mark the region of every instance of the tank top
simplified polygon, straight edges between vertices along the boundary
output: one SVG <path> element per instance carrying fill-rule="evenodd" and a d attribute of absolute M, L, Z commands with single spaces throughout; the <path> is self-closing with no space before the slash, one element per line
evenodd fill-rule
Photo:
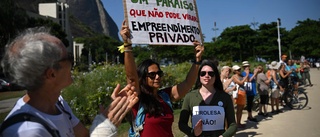
<path fill-rule="evenodd" d="M 275 89 L 279 88 L 276 83 L 273 79 L 272 77 L 270 82 L 272 83 L 270 83 L 271 89 Z M 276 79 L 278 83 L 280 80 L 279 74 L 277 72 L 276 75 Z M 270 76 L 272 76 L 271 74 Z"/>

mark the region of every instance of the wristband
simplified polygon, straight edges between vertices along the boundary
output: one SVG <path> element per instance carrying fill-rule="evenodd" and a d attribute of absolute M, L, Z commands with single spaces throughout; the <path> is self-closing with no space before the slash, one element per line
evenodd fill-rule
<path fill-rule="evenodd" d="M 193 64 L 199 65 L 203 62 L 201 61 L 197 61 L 195 60 L 194 59 Z"/>
<path fill-rule="evenodd" d="M 123 43 L 124 47 L 129 47 L 133 45 L 129 43 L 124 43 L 124 45 Z"/>
<path fill-rule="evenodd" d="M 132 52 L 132 50 L 124 50 L 124 52 Z"/>
<path fill-rule="evenodd" d="M 118 51 L 121 53 L 125 52 L 125 47 L 131 47 L 132 44 L 124 43 L 123 45 L 119 46 L 118 47 Z"/>

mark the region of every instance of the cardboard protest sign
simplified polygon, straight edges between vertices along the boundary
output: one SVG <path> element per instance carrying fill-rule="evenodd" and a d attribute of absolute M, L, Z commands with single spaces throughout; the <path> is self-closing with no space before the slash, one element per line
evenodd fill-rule
<path fill-rule="evenodd" d="M 202 43 L 202 35 L 195 0 L 123 0 L 125 17 L 127 21 L 129 27 L 131 31 L 131 42 L 134 44 L 164 45 L 193 45 L 192 43 L 195 39 Z"/>

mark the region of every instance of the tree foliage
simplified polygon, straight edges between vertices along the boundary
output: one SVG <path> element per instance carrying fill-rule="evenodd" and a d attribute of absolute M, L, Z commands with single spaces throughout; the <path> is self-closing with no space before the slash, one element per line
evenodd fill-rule
<path fill-rule="evenodd" d="M 1 8 L 0 9 L 0 19 L 1 17 L 0 24 L 0 39 L 2 50 L 3 48 L 3 47 L 7 42 L 15 37 L 17 33 L 25 28 L 27 20 L 27 17 L 25 11 L 20 9 L 16 7 L 13 0 L 1 0 L 0 3 Z"/>
<path fill-rule="evenodd" d="M 306 20 L 297 22 L 297 27 L 294 28 L 290 31 L 289 36 L 292 41 L 291 41 L 290 45 L 290 49 L 294 55 L 298 56 L 301 55 L 306 55 L 311 57 L 315 57 L 319 58 L 320 48 L 320 18 L 318 21 L 309 19 Z"/>
<path fill-rule="evenodd" d="M 257 28 L 254 25 L 254 29 L 250 28 L 250 24 L 246 25 L 234 26 L 226 28 L 213 42 L 204 43 L 205 51 L 203 55 L 203 59 L 217 59 L 227 61 L 234 61 L 253 60 L 257 57 L 261 57 L 266 59 L 269 61 L 279 59 L 278 31 L 276 22 L 260 24 Z M 315 20 L 307 19 L 302 21 L 298 21 L 296 27 L 289 31 L 284 28 L 280 27 L 281 52 L 290 55 L 295 59 L 299 58 L 302 54 L 307 57 L 320 58 L 320 20 Z M 24 10 L 17 8 L 12 0 L 1 0 L 0 3 L 1 7 L 0 12 L 0 16 L 3 20 L 0 20 L 0 34 L 1 49 L 3 50 L 4 45 L 19 32 L 26 28 L 40 26 L 46 26 L 51 28 L 53 34 L 62 40 L 67 47 L 69 42 L 66 39 L 66 35 L 61 28 L 61 26 L 49 20 L 29 18 Z M 88 61 L 89 53 L 91 53 L 93 62 L 104 62 L 108 59 L 108 63 L 114 63 L 119 61 L 123 64 L 123 55 L 116 48 L 121 45 L 121 42 L 104 35 L 98 34 L 93 34 L 88 30 L 91 36 L 74 39 L 78 42 L 84 43 L 84 48 L 82 52 L 80 65 L 81 63 L 84 68 L 88 68 Z M 194 58 L 194 46 L 161 46 L 139 45 L 135 45 L 133 51 L 135 57 L 137 62 L 140 62 L 145 59 L 151 58 L 157 61 L 165 59 L 178 63 L 193 60 Z"/>

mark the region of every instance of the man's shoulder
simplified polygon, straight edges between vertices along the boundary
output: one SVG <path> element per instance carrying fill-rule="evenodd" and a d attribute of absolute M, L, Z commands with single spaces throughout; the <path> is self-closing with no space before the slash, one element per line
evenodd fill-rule
<path fill-rule="evenodd" d="M 36 135 L 47 136 L 51 136 L 51 135 L 43 125 L 39 123 L 32 121 L 24 121 L 22 122 L 16 123 L 8 127 L 3 131 L 2 135 L 5 136 L 13 136 L 14 134 L 18 136 L 32 136 Z"/>

